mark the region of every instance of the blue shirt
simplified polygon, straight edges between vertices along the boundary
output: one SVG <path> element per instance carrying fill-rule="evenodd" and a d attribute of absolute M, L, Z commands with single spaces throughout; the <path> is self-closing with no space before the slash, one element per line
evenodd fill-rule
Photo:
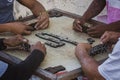
<path fill-rule="evenodd" d="M 0 61 L 0 77 L 4 74 L 8 67 L 8 66 L 9 65 L 4 62 Z"/>
<path fill-rule="evenodd" d="M 13 6 L 14 0 L 0 0 L 0 24 L 10 22 L 14 20 L 13 13 Z"/>

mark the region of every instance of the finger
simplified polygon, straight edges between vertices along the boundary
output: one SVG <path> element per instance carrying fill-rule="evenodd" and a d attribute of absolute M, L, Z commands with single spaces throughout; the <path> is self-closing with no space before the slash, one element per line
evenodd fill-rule
<path fill-rule="evenodd" d="M 106 39 L 106 34 L 102 35 L 103 36 L 99 39 L 102 41 L 105 37 Z"/>
<path fill-rule="evenodd" d="M 40 20 L 41 20 L 41 16 L 40 16 L 37 18 L 38 20 L 34 27 L 36 29 L 39 24 Z"/>
<path fill-rule="evenodd" d="M 89 36 L 90 35 L 97 35 L 97 31 L 93 31 L 91 32 L 87 32 Z"/>
<path fill-rule="evenodd" d="M 42 21 L 38 21 L 34 27 L 36 30 L 39 26 L 40 25 L 42 24 Z"/>
<path fill-rule="evenodd" d="M 21 38 L 23 36 L 19 34 L 18 35 L 17 33 L 16 38 Z"/>
<path fill-rule="evenodd" d="M 24 39 L 21 40 L 25 43 L 28 43 L 28 40 L 24 38 Z"/>
<path fill-rule="evenodd" d="M 44 27 L 47 23 L 47 26 L 49 22 L 50 21 L 46 20 L 36 28 L 37 30 L 40 29 L 44 28 Z"/>
<path fill-rule="evenodd" d="M 90 36 L 95 38 L 99 38 L 100 35 L 98 34 L 94 34 L 96 35 L 90 35 Z"/>
<path fill-rule="evenodd" d="M 108 42 L 109 40 L 108 39 L 110 38 L 107 37 L 105 38 L 101 41 L 103 44 Z"/>
<path fill-rule="evenodd" d="M 49 18 L 45 16 L 41 16 L 41 19 L 39 19 L 40 24 L 41 23 L 45 21 L 46 20 L 50 21 L 49 20 Z"/>
<path fill-rule="evenodd" d="M 102 43 L 106 43 L 108 41 L 109 37 L 107 35 L 103 35 L 100 39 L 100 40 Z"/>
<path fill-rule="evenodd" d="M 27 27 L 26 31 L 27 30 L 33 31 L 34 29 L 35 28 L 31 26 L 27 26 Z"/>
<path fill-rule="evenodd" d="M 23 36 L 19 34 L 16 36 L 16 41 L 22 42 L 23 38 Z"/>
<path fill-rule="evenodd" d="M 87 32 L 91 32 L 95 31 L 95 27 L 91 27 L 87 29 Z"/>
<path fill-rule="evenodd" d="M 25 30 L 23 34 L 28 35 L 32 34 L 31 33 L 31 31 L 29 31 Z"/>
<path fill-rule="evenodd" d="M 82 32 L 82 29 L 80 27 L 76 27 L 75 30 L 77 31 Z"/>
<path fill-rule="evenodd" d="M 35 24 L 34 28 L 37 29 L 37 26 L 40 24 L 39 21 Z"/>
<path fill-rule="evenodd" d="M 77 23 L 80 24 L 81 23 L 80 20 L 77 20 Z"/>
<path fill-rule="evenodd" d="M 74 30 L 82 32 L 82 27 L 78 24 L 74 23 L 73 26 L 73 28 Z"/>
<path fill-rule="evenodd" d="M 48 27 L 49 25 L 50 24 L 46 24 L 40 29 L 44 29 Z"/>
<path fill-rule="evenodd" d="M 17 41 L 18 39 L 20 43 L 20 41 L 26 43 L 28 42 L 28 39 L 25 38 L 21 35 L 17 35 Z"/>
<path fill-rule="evenodd" d="M 43 44 L 39 41 L 35 43 L 37 44 L 35 45 L 39 44 Z"/>

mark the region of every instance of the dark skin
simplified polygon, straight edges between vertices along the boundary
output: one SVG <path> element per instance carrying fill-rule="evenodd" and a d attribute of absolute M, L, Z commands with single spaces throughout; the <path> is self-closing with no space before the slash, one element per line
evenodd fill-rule
<path fill-rule="evenodd" d="M 36 44 L 32 45 L 31 50 L 31 52 L 35 50 L 36 49 L 42 51 L 45 56 L 47 52 L 46 53 L 46 48 L 44 44 L 42 44 L 39 40 Z"/>
<path fill-rule="evenodd" d="M 93 1 L 87 10 L 84 14 L 81 19 L 76 19 L 73 24 L 73 29 L 77 31 L 82 32 L 82 31 L 81 24 L 82 26 L 85 22 L 89 22 L 89 20 L 98 15 L 104 8 L 106 4 L 106 0 L 93 0 Z M 89 35 L 93 37 L 101 37 L 104 33 L 106 31 L 120 31 L 120 27 L 119 24 L 120 26 L 120 21 L 116 21 L 118 22 L 114 22 L 110 24 L 101 24 L 93 26 L 92 26 L 87 30 Z"/>
<path fill-rule="evenodd" d="M 34 15 L 35 16 L 38 18 L 38 21 L 36 25 L 35 24 L 35 29 L 38 30 L 47 28 L 49 24 L 49 17 L 44 7 L 36 0 L 18 0 L 18 2 L 19 2 L 30 9 Z M 12 23 L 8 23 L 0 24 L 0 32 L 11 32 L 16 34 L 20 34 L 27 35 L 31 34 L 31 32 L 33 29 L 33 28 L 29 26 L 24 23 L 20 22 L 10 22 Z"/>
<path fill-rule="evenodd" d="M 36 0 L 18 0 L 20 3 L 29 8 L 36 17 L 38 17 L 38 22 L 35 26 L 35 27 L 37 30 L 42 29 L 44 29 L 48 27 L 49 23 L 49 18 L 48 14 L 45 9 L 42 5 L 43 4 L 41 4 Z"/>
<path fill-rule="evenodd" d="M 23 37 L 24 36 L 19 35 L 9 38 L 3 40 L 4 45 L 8 47 L 15 47 L 20 45 L 24 43 L 28 43 L 28 40 Z M 46 48 L 44 44 L 43 44 L 39 41 L 40 42 L 36 42 L 36 44 L 32 45 L 30 50 L 31 52 L 37 49 L 38 50 L 42 51 L 45 56 L 46 54 Z"/>
<path fill-rule="evenodd" d="M 82 44 L 78 44 L 75 51 L 76 56 L 78 59 L 81 65 L 83 71 L 88 78 L 90 80 L 105 80 L 100 74 L 98 71 L 98 66 L 100 65 L 96 62 L 98 61 L 96 61 L 91 57 L 88 55 L 90 48 L 91 50 L 91 45 L 86 43 L 80 43 Z"/>
<path fill-rule="evenodd" d="M 92 26 L 89 30 L 88 28 L 88 34 L 93 37 L 101 37 L 104 33 L 106 31 L 111 31 L 120 32 L 120 28 L 119 24 L 120 26 L 120 21 L 116 21 L 118 22 L 114 22 L 109 24 L 105 24 L 97 25 L 93 27 Z"/>
<path fill-rule="evenodd" d="M 78 44 L 75 51 L 76 56 L 78 59 L 80 63 L 85 74 L 89 79 L 90 80 L 105 80 L 100 74 L 98 71 L 98 69 L 99 63 L 96 61 L 90 56 L 88 54 L 91 48 L 91 45 L 86 43 L 80 43 L 82 44 Z M 102 35 L 102 38 L 101 36 L 100 41 L 104 44 L 109 43 L 107 42 L 114 44 L 118 41 L 119 36 L 120 38 L 120 33 L 119 32 L 107 31 Z"/>
<path fill-rule="evenodd" d="M 20 35 L 16 35 L 16 36 L 9 38 L 4 39 L 3 41 L 4 45 L 10 47 L 14 47 L 18 46 L 23 43 L 27 43 L 29 41 Z"/>
<path fill-rule="evenodd" d="M 108 43 L 116 44 L 116 43 L 118 40 L 120 36 L 120 32 L 107 31 L 102 35 L 102 38 L 101 36 L 100 40 L 103 44 Z"/>

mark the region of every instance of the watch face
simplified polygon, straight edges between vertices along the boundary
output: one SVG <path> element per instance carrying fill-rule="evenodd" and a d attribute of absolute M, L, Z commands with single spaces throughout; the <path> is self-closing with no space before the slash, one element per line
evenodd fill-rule
<path fill-rule="evenodd" d="M 8 2 L 12 2 L 14 0 L 8 0 Z"/>

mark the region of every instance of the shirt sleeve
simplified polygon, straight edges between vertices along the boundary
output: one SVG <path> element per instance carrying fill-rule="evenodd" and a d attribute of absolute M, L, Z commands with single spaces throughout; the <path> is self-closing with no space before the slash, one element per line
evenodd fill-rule
<path fill-rule="evenodd" d="M 28 69 L 29 73 L 33 74 L 31 72 L 35 71 L 40 65 L 43 60 L 44 60 L 44 56 L 45 56 L 42 51 L 35 49 L 36 50 L 32 51 L 32 53 L 23 61 L 18 65 L 21 66 L 22 69 Z M 28 66 L 29 66 L 29 67 L 28 68 Z"/>
<path fill-rule="evenodd" d="M 111 54 L 109 54 L 109 58 L 102 64 L 98 67 L 98 70 L 101 75 L 107 80 L 120 80 L 120 38 L 119 40 L 115 46 Z"/>

